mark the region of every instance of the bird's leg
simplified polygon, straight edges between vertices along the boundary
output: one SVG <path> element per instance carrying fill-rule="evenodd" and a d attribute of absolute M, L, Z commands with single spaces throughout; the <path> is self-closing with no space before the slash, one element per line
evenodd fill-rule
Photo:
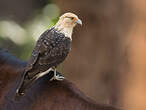
<path fill-rule="evenodd" d="M 62 81 L 64 78 L 65 77 L 61 74 L 56 72 L 56 67 L 54 68 L 53 66 L 52 68 L 54 72 L 54 76 L 49 80 L 53 81 L 51 80 L 57 80 Z"/>

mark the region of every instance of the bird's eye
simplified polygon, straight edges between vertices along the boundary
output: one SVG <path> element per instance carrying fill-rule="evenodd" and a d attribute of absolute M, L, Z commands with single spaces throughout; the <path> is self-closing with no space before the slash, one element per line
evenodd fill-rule
<path fill-rule="evenodd" d="M 71 17 L 71 20 L 75 19 L 73 18 L 75 17 Z"/>

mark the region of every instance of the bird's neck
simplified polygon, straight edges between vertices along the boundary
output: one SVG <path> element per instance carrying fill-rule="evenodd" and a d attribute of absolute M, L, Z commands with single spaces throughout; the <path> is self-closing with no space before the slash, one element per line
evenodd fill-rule
<path fill-rule="evenodd" d="M 64 27 L 64 26 L 60 24 L 57 24 L 54 26 L 57 31 L 62 33 L 65 34 L 65 37 L 69 37 L 72 41 L 72 37 L 73 27 Z"/>

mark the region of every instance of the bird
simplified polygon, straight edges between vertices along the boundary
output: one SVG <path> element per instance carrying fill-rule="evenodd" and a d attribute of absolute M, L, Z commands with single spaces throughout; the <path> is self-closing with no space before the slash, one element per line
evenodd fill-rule
<path fill-rule="evenodd" d="M 31 56 L 25 69 L 24 70 L 22 79 L 20 82 L 19 86 L 16 90 L 16 99 L 21 96 L 24 96 L 27 89 L 29 89 L 32 84 L 33 83 L 38 79 L 49 73 L 51 71 L 53 71 L 54 72 L 53 77 L 49 80 L 57 80 L 62 81 L 64 78 L 65 77 L 61 74 L 57 74 L 56 70 L 57 66 L 65 60 L 69 53 L 71 49 L 72 37 L 73 30 L 76 25 L 78 24 L 82 25 L 82 22 L 75 13 L 67 12 L 60 16 L 58 21 L 54 26 L 49 29 L 48 29 L 43 33 L 42 33 L 37 41 L 36 45 L 32 52 Z"/>

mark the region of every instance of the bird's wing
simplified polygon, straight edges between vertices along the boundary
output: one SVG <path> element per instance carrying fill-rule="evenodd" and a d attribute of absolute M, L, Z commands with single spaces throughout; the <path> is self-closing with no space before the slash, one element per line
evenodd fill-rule
<path fill-rule="evenodd" d="M 27 66 L 25 69 L 25 73 L 29 75 L 29 76 L 33 76 L 37 74 L 40 70 L 39 71 L 39 67 L 41 64 L 41 59 L 46 56 L 44 55 L 49 52 L 50 50 L 51 52 L 51 39 L 52 35 L 51 31 L 52 29 L 45 31 L 40 37 L 37 42 L 35 47 L 33 51 Z M 49 63 L 52 63 L 50 62 L 45 62 L 47 66 Z M 47 57 L 50 57 L 48 54 Z"/>
<path fill-rule="evenodd" d="M 23 96 L 23 95 L 25 92 L 32 84 L 36 79 L 36 77 L 35 77 L 39 71 L 40 56 L 41 57 L 43 57 L 43 54 L 47 51 L 45 50 L 49 51 L 49 47 L 46 48 L 45 42 L 44 44 L 46 38 L 50 39 L 49 38 L 50 34 L 49 34 L 51 30 L 52 29 L 45 31 L 40 37 L 37 42 L 35 47 L 30 58 L 30 60 L 29 60 L 27 65 L 24 71 L 22 79 L 18 88 L 17 87 L 16 96 L 15 98 L 19 98 L 19 96 Z M 48 43 L 49 45 L 49 42 Z"/>

